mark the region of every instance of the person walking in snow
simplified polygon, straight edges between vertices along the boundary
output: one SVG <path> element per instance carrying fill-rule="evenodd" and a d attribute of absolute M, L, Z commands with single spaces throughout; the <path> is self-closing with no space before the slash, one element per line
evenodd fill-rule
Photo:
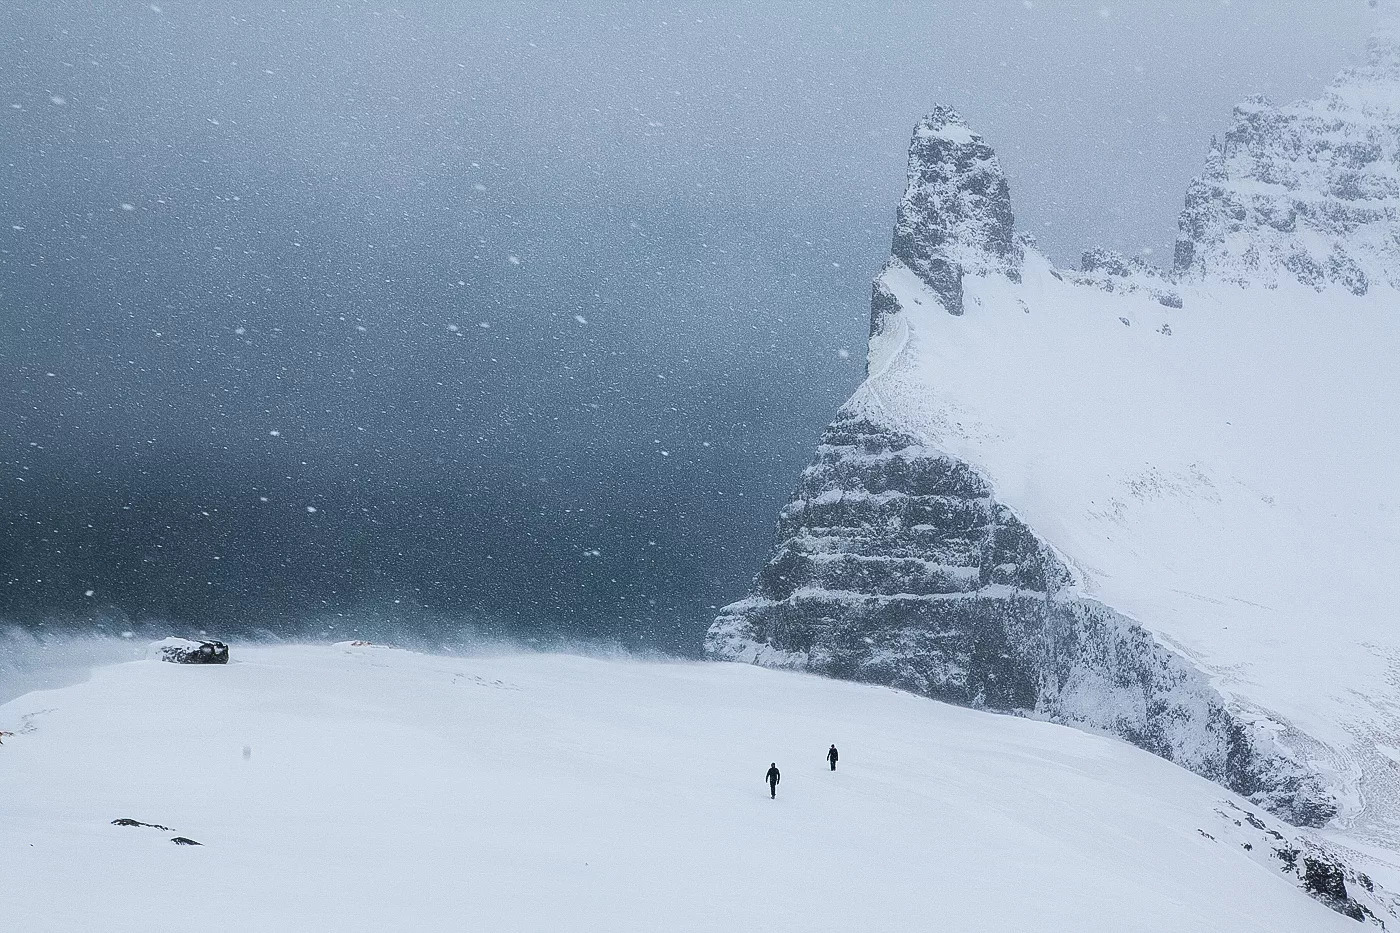
<path fill-rule="evenodd" d="M 770 797 L 775 799 L 776 795 L 776 787 L 780 781 L 780 773 L 774 761 L 770 766 L 766 774 L 765 779 L 770 788 Z"/>
<path fill-rule="evenodd" d="M 832 744 L 825 758 L 829 761 L 831 771 L 835 771 L 837 768 L 837 763 L 839 756 L 838 750 L 834 744 Z"/>

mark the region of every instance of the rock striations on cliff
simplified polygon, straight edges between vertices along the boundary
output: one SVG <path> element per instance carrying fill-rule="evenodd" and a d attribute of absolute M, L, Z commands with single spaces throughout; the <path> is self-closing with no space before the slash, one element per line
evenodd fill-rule
<path fill-rule="evenodd" d="M 1074 595 L 1071 574 L 1060 558 L 1003 504 L 976 470 L 847 406 L 825 433 L 814 464 L 805 470 L 794 499 L 780 512 L 777 551 L 758 576 L 753 596 L 724 608 L 706 640 L 711 656 L 885 684 L 960 705 L 1024 713 L 1112 733 L 1227 786 L 1298 823 L 1317 824 L 1333 815 L 1333 803 L 1311 773 L 1275 748 L 1257 743 L 1199 671 L 1140 627 L 1102 604 Z"/>
<path fill-rule="evenodd" d="M 1338 77 L 1321 101 L 1278 108 L 1247 102 L 1187 195 L 1174 273 L 1106 251 L 1090 251 L 1081 270 L 1057 270 L 1015 229 L 1009 187 L 992 148 L 951 108 L 939 107 L 915 128 L 890 258 L 873 284 L 867 379 L 831 424 L 778 523 L 776 547 L 748 597 L 722 609 L 706 637 L 710 656 L 896 686 L 948 702 L 1039 717 L 1116 735 L 1241 793 L 1298 825 L 1361 824 L 1369 806 L 1373 838 L 1386 818 L 1368 751 L 1352 738 L 1395 725 L 1395 703 L 1357 699 L 1371 683 L 1392 690 L 1387 664 L 1400 664 L 1400 640 L 1378 635 L 1377 621 L 1400 609 L 1400 592 L 1376 575 L 1400 554 L 1400 529 L 1384 530 L 1361 558 L 1337 556 L 1348 544 L 1336 497 L 1298 484 L 1289 457 L 1334 471 L 1327 479 L 1372 494 L 1385 515 L 1395 497 L 1376 462 L 1390 448 L 1328 412 L 1360 395 L 1355 421 L 1390 409 L 1393 342 L 1368 343 L 1357 358 L 1357 333 L 1390 313 L 1400 270 L 1400 56 L 1380 37 L 1363 65 Z M 1356 387 L 1298 385 L 1294 364 L 1331 362 L 1347 359 Z M 1355 303 L 1344 328 L 1306 323 L 1344 299 Z M 1279 287 L 1294 280 L 1308 286 L 1283 303 Z"/>

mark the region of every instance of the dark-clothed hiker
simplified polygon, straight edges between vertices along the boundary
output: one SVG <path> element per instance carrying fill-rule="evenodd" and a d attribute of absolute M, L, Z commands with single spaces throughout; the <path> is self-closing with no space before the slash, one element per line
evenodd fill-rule
<path fill-rule="evenodd" d="M 766 774 L 765 779 L 770 788 L 770 798 L 776 798 L 776 787 L 780 781 L 780 773 L 775 763 L 772 763 Z"/>
<path fill-rule="evenodd" d="M 837 768 L 837 763 L 839 756 L 838 750 L 834 744 L 832 743 L 826 757 L 830 764 L 830 770 L 834 772 Z"/>

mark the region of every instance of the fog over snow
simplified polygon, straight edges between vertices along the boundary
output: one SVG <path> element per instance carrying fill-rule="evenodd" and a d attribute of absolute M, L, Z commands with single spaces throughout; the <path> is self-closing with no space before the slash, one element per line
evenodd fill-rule
<path fill-rule="evenodd" d="M 0 620 L 27 626 L 99 620 L 115 633 L 149 620 L 205 628 L 349 633 L 373 618 L 524 634 L 563 633 L 693 651 L 716 606 L 740 596 L 770 543 L 771 524 L 822 426 L 862 378 L 870 278 L 885 257 L 912 125 L 938 102 L 957 106 L 997 150 L 1012 186 L 1019 222 L 1064 266 L 1095 245 L 1166 259 L 1186 184 L 1243 96 L 1310 97 L 1360 53 L 1374 15 L 1358 2 L 992 2 L 869 4 L 321 4 L 312 9 L 248 0 L 215 4 L 17 0 L 0 12 L 0 495 Z"/>

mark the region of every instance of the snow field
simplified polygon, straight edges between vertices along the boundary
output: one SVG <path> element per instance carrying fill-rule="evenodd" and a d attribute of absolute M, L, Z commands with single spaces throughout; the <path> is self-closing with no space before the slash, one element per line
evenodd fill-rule
<path fill-rule="evenodd" d="M 1229 792 L 1124 743 L 1062 727 L 954 708 L 887 689 L 733 664 L 649 663 L 547 655 L 442 658 L 376 647 L 236 647 L 228 667 L 194 667 L 144 661 L 99 668 L 88 683 L 23 696 L 0 707 L 0 729 L 17 732 L 0 747 L 0 929 L 29 931 L 294 930 L 772 930 L 1183 931 L 1359 930 L 1226 840 L 1219 809 Z M 776 801 L 770 800 L 762 776 L 771 760 L 784 772 Z M 841 749 L 840 771 L 830 774 L 823 757 L 832 741 Z M 171 831 L 110 825 L 122 817 L 169 826 Z M 176 833 L 203 843 L 198 848 L 170 844 Z"/>

